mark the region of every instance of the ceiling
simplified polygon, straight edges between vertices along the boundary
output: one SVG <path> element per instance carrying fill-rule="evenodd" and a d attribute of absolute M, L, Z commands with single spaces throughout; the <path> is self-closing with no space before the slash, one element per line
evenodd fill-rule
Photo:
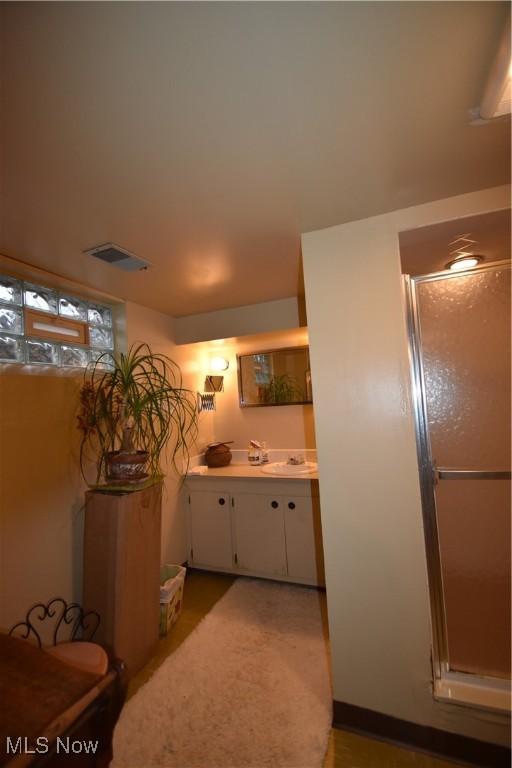
<path fill-rule="evenodd" d="M 478 104 L 508 10 L 506 2 L 451 2 L 91 3 L 1 2 L 2 82 L 0 252 L 113 294 L 179 316 L 297 295 L 299 281 L 300 233 L 509 181 L 509 118 L 481 126 L 469 126 L 468 110 Z M 81 253 L 86 249 L 112 240 L 153 264 L 146 272 L 127 274 Z"/>
<path fill-rule="evenodd" d="M 451 253 L 459 244 L 449 245 L 462 236 L 474 241 L 474 245 L 463 249 L 483 257 L 482 265 L 497 261 L 511 260 L 511 210 L 502 210 L 480 215 L 464 217 L 454 220 L 402 232 L 399 236 L 402 272 L 411 275 L 422 275 L 445 270 L 447 263 L 455 257 Z"/>

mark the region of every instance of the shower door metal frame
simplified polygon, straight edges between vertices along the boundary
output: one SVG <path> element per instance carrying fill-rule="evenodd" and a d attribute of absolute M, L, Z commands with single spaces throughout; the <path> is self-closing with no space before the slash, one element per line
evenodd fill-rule
<path fill-rule="evenodd" d="M 440 272 L 417 276 L 404 275 L 404 280 L 407 308 L 407 321 L 408 341 L 412 386 L 413 407 L 425 541 L 432 630 L 432 640 L 433 652 L 432 664 L 434 677 L 438 679 L 450 672 L 446 619 L 435 493 L 435 485 L 440 477 L 432 456 L 428 427 L 425 381 L 421 344 L 421 328 L 418 304 L 417 286 L 422 283 L 438 281 L 498 269 L 511 269 L 511 261 L 502 260 L 464 270 L 456 271 L 445 270 Z M 476 477 L 485 474 L 490 478 L 494 475 L 510 477 L 510 473 L 498 472 L 494 473 L 466 472 Z M 450 473 L 458 471 L 443 468 L 440 475 L 444 479 L 449 479 Z"/>

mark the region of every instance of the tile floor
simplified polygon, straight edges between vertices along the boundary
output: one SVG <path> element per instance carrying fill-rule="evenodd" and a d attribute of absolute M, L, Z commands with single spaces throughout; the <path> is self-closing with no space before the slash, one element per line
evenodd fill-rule
<path fill-rule="evenodd" d="M 201 620 L 230 587 L 236 577 L 188 570 L 186 579 L 183 609 L 178 621 L 165 638 L 161 638 L 156 654 L 146 666 L 131 680 L 128 692 L 128 698 L 133 695 L 151 676 L 168 655 L 176 649 L 194 629 Z M 323 768 L 453 768 L 454 764 L 420 753 L 414 752 L 389 744 L 333 728 L 330 735 L 329 744 Z"/>

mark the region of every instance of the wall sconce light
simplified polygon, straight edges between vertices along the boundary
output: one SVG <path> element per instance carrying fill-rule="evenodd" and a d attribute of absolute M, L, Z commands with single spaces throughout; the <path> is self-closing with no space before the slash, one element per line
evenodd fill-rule
<path fill-rule="evenodd" d="M 224 389 L 224 377 L 219 375 L 208 375 L 205 377 L 204 388 L 204 392 L 222 392 Z"/>
<path fill-rule="evenodd" d="M 229 367 L 229 361 L 222 357 L 218 356 L 210 359 L 210 369 L 213 371 L 226 371 Z"/>
<path fill-rule="evenodd" d="M 224 377 L 222 376 L 207 375 L 205 378 L 204 387 L 204 393 L 197 393 L 198 407 L 198 411 L 200 412 L 205 410 L 212 411 L 216 410 L 215 393 L 223 391 L 224 387 L 223 385 Z"/>
<path fill-rule="evenodd" d="M 197 393 L 197 398 L 198 412 L 207 411 L 216 411 L 215 393 L 224 391 L 224 377 L 221 375 L 214 375 L 208 374 L 205 378 L 203 393 Z M 223 371 L 227 370 L 229 366 L 229 362 L 225 359 L 221 357 L 214 357 L 210 362 L 210 370 L 219 371 Z"/>

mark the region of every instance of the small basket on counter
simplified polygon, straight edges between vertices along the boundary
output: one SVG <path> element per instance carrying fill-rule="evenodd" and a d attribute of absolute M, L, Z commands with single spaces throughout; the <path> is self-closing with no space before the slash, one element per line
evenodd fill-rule
<path fill-rule="evenodd" d="M 223 467 L 229 465 L 232 459 L 232 454 L 229 445 L 233 443 L 233 441 L 228 441 L 226 442 L 217 442 L 208 445 L 205 454 L 205 459 L 206 465 L 210 468 L 214 468 Z"/>

